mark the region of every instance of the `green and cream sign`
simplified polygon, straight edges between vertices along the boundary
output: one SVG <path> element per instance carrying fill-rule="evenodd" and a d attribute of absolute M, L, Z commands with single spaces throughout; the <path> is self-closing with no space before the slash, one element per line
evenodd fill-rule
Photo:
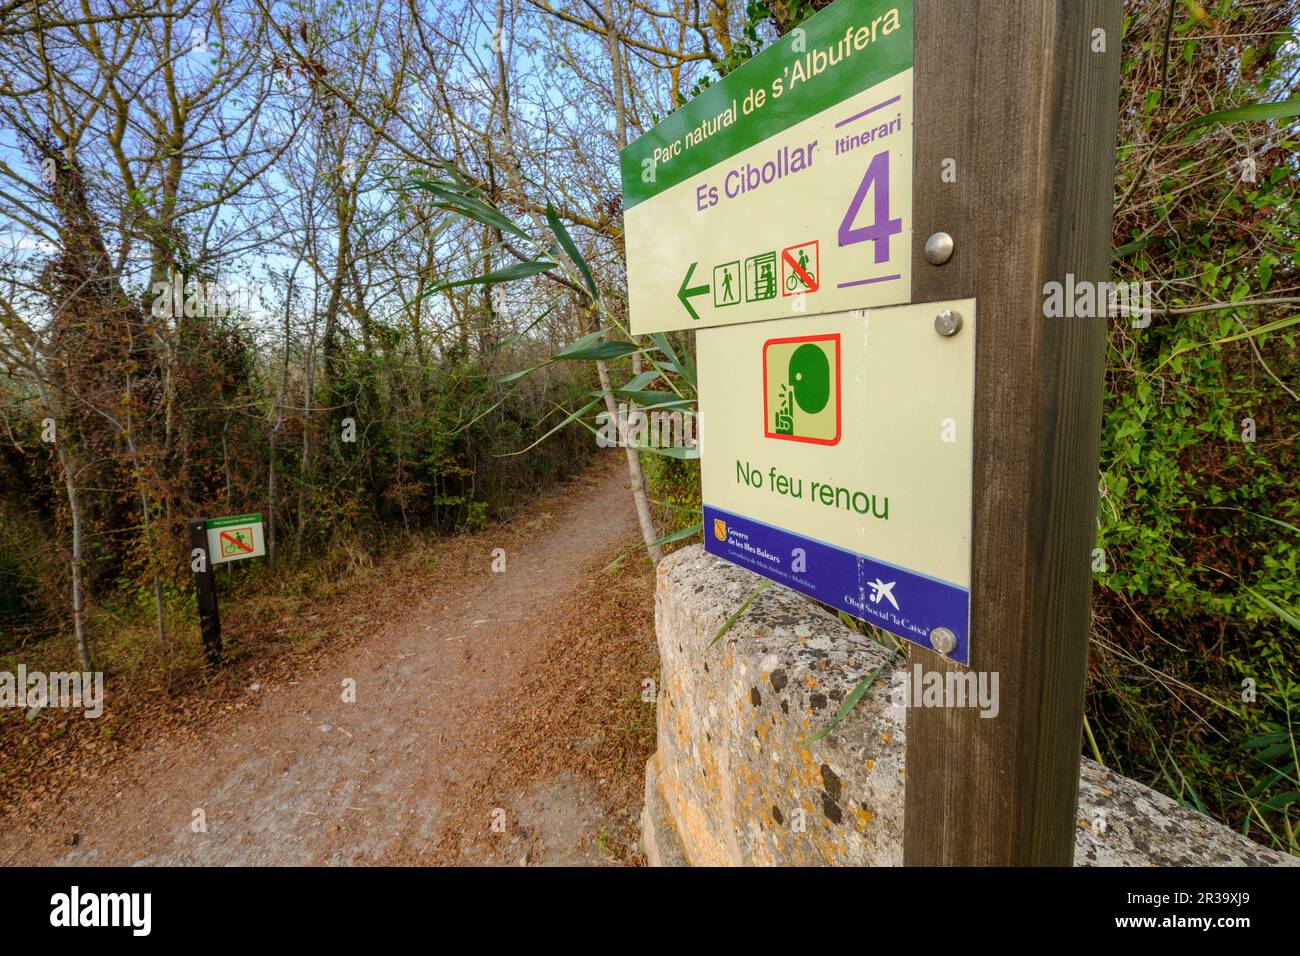
<path fill-rule="evenodd" d="M 841 0 L 810 19 L 624 149 L 621 159 L 631 327 L 634 333 L 733 324 L 905 302 L 910 293 L 913 15 L 911 0 Z"/>
<path fill-rule="evenodd" d="M 266 552 L 261 514 L 246 514 L 206 520 L 209 560 L 212 565 L 243 559 L 264 556 Z"/>
<path fill-rule="evenodd" d="M 705 549 L 905 638 L 968 663 L 976 302 L 964 300 L 818 315 L 701 330 L 697 337 Z M 940 312 L 952 323 L 936 326 Z"/>

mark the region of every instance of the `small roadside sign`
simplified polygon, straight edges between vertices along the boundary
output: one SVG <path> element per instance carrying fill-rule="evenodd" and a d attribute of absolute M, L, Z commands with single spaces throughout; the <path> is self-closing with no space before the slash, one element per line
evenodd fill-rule
<path fill-rule="evenodd" d="M 209 563 L 214 564 L 266 555 L 261 514 L 246 514 L 206 520 Z"/>
<path fill-rule="evenodd" d="M 837 0 L 636 140 L 620 153 L 631 330 L 635 334 L 815 315 L 909 301 L 911 291 L 913 50 L 913 0 Z"/>

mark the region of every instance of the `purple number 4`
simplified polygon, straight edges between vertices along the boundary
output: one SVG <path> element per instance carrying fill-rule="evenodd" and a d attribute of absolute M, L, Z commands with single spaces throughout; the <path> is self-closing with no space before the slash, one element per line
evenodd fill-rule
<path fill-rule="evenodd" d="M 882 151 L 873 157 L 839 228 L 838 242 L 841 247 L 865 241 L 875 242 L 874 257 L 877 264 L 889 262 L 889 238 L 903 231 L 902 219 L 889 219 L 889 151 Z M 869 225 L 854 227 L 854 223 L 868 192 L 874 187 L 874 221 Z"/>

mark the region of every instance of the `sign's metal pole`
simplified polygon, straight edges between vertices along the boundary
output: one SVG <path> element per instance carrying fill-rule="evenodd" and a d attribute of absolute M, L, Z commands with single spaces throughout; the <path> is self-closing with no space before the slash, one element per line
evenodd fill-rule
<path fill-rule="evenodd" d="M 202 642 L 207 665 L 212 668 L 220 667 L 222 661 L 221 630 L 216 586 L 212 555 L 208 553 L 208 539 L 205 519 L 197 518 L 188 521 L 191 553 L 191 565 L 194 570 Z M 200 548 L 203 556 L 201 563 L 197 562 L 194 554 Z"/>
<path fill-rule="evenodd" d="M 915 105 L 912 303 L 974 297 L 980 305 L 976 360 L 971 670 L 999 674 L 1000 709 L 992 719 L 969 707 L 910 707 L 907 722 L 904 862 L 909 865 L 1068 865 L 1072 864 L 1088 639 L 1106 317 L 1044 318 L 1045 283 L 1103 283 L 1109 276 L 1122 0 L 915 0 Z M 913 647 L 908 667 L 944 673 L 964 670 L 929 650 Z M 951 235 L 952 258 L 925 254 L 927 240 L 939 232 Z"/>

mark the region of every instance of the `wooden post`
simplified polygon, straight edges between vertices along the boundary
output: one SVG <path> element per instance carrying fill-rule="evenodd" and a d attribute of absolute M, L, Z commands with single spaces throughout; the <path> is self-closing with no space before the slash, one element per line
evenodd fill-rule
<path fill-rule="evenodd" d="M 188 521 L 192 567 L 194 560 L 193 551 L 201 548 L 203 553 L 202 570 L 194 570 L 202 642 L 207 665 L 212 668 L 220 667 L 222 660 L 221 630 L 214 570 L 208 548 L 206 519 L 197 518 Z"/>
<path fill-rule="evenodd" d="M 999 673 L 1000 713 L 990 720 L 971 707 L 908 709 L 904 862 L 908 865 L 1071 865 L 1073 856 L 1090 601 L 1106 318 L 1044 318 L 1044 283 L 1107 280 L 1110 256 L 1122 0 L 915 0 L 914 236 L 912 302 L 976 297 L 978 318 L 974 438 L 974 498 L 971 620 L 972 670 Z M 935 266 L 925 260 L 925 241 L 936 231 L 952 235 L 955 252 L 946 264 Z M 928 650 L 912 648 L 911 661 L 931 671 L 963 670 Z M 955 182 L 944 182 L 945 160 L 955 161 Z"/>

